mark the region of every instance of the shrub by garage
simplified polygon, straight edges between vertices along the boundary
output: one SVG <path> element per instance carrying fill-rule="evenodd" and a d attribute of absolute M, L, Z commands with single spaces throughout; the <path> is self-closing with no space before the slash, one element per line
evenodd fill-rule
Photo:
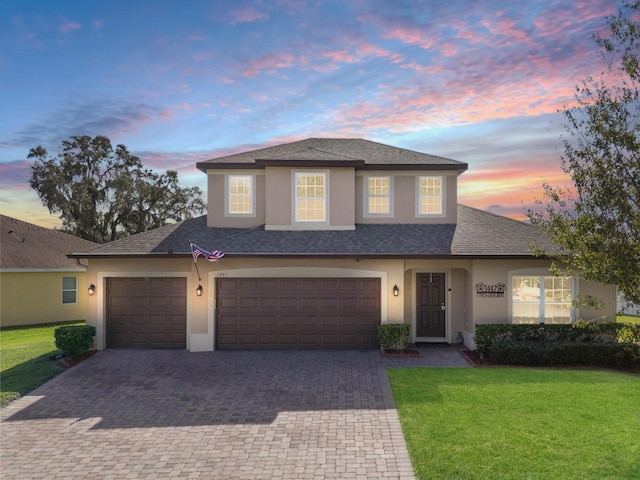
<path fill-rule="evenodd" d="M 55 329 L 54 334 L 56 347 L 62 351 L 65 356 L 72 357 L 84 352 L 93 347 L 96 330 L 94 326 L 88 325 L 78 325 L 76 326 L 63 326 Z"/>

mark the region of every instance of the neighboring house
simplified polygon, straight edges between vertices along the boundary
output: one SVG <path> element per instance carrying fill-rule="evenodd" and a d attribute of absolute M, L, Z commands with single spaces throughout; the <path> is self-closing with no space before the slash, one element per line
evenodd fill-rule
<path fill-rule="evenodd" d="M 622 292 L 618 292 L 617 297 L 617 312 L 622 315 L 636 316 L 640 316 L 640 305 L 632 304 L 628 303 L 625 298 Z"/>
<path fill-rule="evenodd" d="M 563 323 L 578 318 L 615 317 L 616 288 L 549 274 L 549 260 L 531 257 L 529 242 L 549 243 L 530 225 L 457 204 L 457 179 L 468 168 L 466 163 L 359 139 L 314 138 L 209 160 L 196 165 L 208 178 L 208 215 L 102 245 L 88 252 L 77 252 L 74 257 L 89 260 L 88 280 L 98 288 L 89 302 L 88 322 L 97 327 L 97 348 L 132 347 L 174 347 L 197 351 L 245 348 L 375 348 L 377 325 L 400 321 L 412 325 L 412 341 L 455 343 L 460 335 L 472 349 L 475 324 L 486 323 Z M 605 312 L 574 308 L 572 302 L 578 294 L 594 294 L 608 302 Z M 196 267 L 190 253 L 190 240 L 202 248 L 227 252 L 218 262 L 210 263 L 200 257 Z"/>
<path fill-rule="evenodd" d="M 54 230 L 41 227 L 0 214 L 0 326 L 4 327 L 84 320 L 87 313 L 87 299 L 86 266 L 75 260 L 67 257 L 71 252 L 94 248 L 97 244 Z"/>

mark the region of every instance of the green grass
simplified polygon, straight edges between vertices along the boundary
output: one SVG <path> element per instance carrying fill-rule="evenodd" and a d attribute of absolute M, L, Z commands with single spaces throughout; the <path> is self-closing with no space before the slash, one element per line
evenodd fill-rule
<path fill-rule="evenodd" d="M 442 369 L 392 369 L 388 372 L 416 477 L 423 479 L 640 479 L 640 377 L 628 374 L 591 370 L 529 369 L 513 368 L 484 368 Z"/>
<path fill-rule="evenodd" d="M 64 370 L 58 361 L 49 360 L 49 355 L 59 352 L 55 345 L 54 330 L 63 324 L 52 324 L 18 328 L 5 329 L 0 331 L 0 405 L 4 405 L 38 387 Z M 81 325 L 85 322 L 64 323 L 66 325 Z"/>
<path fill-rule="evenodd" d="M 616 321 L 619 323 L 640 323 L 640 317 L 636 316 L 624 315 L 617 315 L 617 317 Z"/>

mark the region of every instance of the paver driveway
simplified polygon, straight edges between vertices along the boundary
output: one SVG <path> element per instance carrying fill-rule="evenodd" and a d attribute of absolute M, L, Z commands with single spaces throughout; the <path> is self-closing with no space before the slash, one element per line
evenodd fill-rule
<path fill-rule="evenodd" d="M 189 353 L 185 351 L 147 350 L 104 350 L 19 400 L 1 410 L 1 478 L 47 479 L 242 478 L 414 478 L 384 368 L 391 363 L 374 351 L 282 351 Z M 425 361 L 404 359 L 401 364 L 419 365 Z"/>

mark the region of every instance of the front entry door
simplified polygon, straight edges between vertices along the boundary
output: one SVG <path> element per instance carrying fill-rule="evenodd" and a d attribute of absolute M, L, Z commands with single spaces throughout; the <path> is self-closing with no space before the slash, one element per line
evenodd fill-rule
<path fill-rule="evenodd" d="M 417 278 L 417 328 L 416 337 L 445 337 L 445 273 L 418 273 Z"/>

